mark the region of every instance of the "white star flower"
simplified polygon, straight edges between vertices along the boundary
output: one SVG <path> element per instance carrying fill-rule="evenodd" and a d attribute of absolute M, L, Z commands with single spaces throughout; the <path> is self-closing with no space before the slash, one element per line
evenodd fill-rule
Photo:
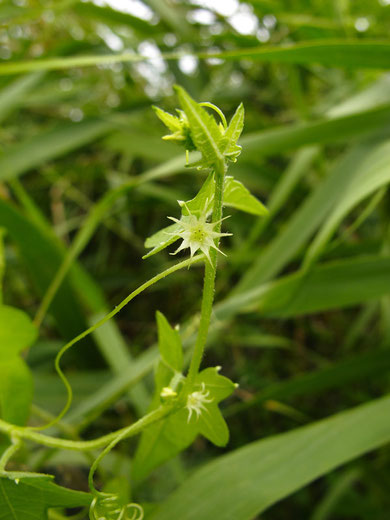
<path fill-rule="evenodd" d="M 197 420 L 201 414 L 203 410 L 206 411 L 204 404 L 207 403 L 211 403 L 214 399 L 208 399 L 210 392 L 206 390 L 204 382 L 201 382 L 201 391 L 195 391 L 188 395 L 187 400 L 186 408 L 188 411 L 188 416 L 187 423 L 189 423 L 193 413 L 194 412 L 196 414 Z"/>
<path fill-rule="evenodd" d="M 219 252 L 226 256 L 215 244 L 215 239 L 226 236 L 231 236 L 231 233 L 221 233 L 214 231 L 214 227 L 225 219 L 222 219 L 216 222 L 207 222 L 207 215 L 205 212 L 199 217 L 191 213 L 186 204 L 184 204 L 189 214 L 187 215 L 182 215 L 180 220 L 173 217 L 167 217 L 172 221 L 180 225 L 181 228 L 175 233 L 167 233 L 173 236 L 179 236 L 183 241 L 174 253 L 171 253 L 174 255 L 183 249 L 190 248 L 191 258 L 199 249 L 203 252 L 211 265 L 210 248 L 214 248 Z"/>

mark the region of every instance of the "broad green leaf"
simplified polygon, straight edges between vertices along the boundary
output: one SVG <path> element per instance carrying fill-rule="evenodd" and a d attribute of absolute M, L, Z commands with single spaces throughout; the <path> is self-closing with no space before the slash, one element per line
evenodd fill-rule
<path fill-rule="evenodd" d="M 257 198 L 253 196 L 245 186 L 239 181 L 230 176 L 226 177 L 224 192 L 224 206 L 232 207 L 239 210 L 252 214 L 260 216 L 264 216 L 268 214 L 268 210 L 266 208 Z"/>
<path fill-rule="evenodd" d="M 19 357 L 15 357 L 8 360 L 4 359 L 0 360 L 0 416 L 6 421 L 21 426 L 25 425 L 29 415 L 33 394 L 33 379 L 30 371 L 24 360 Z"/>
<path fill-rule="evenodd" d="M 172 328 L 165 317 L 161 312 L 157 311 L 156 316 L 158 331 L 158 342 L 160 354 L 164 362 L 174 371 L 181 372 L 183 368 L 183 354 L 181 340 L 178 330 Z"/>
<path fill-rule="evenodd" d="M 207 405 L 207 410 L 200 415 L 198 422 L 199 433 L 208 439 L 216 446 L 223 447 L 228 443 L 229 437 L 229 431 L 226 423 L 217 405 L 212 402 Z"/>
<path fill-rule="evenodd" d="M 232 520 L 251 520 L 277 502 L 311 482 L 347 462 L 385 444 L 390 441 L 390 397 L 387 396 L 302 428 L 286 433 L 252 443 L 205 465 L 186 480 L 151 516 L 151 520 L 170 520 L 175 517 L 184 520 Z"/>
<path fill-rule="evenodd" d="M 176 91 L 181 105 L 189 121 L 192 139 L 198 150 L 202 153 L 202 157 L 206 165 L 210 166 L 214 166 L 224 160 L 221 151 L 222 134 L 214 118 L 203 108 L 191 98 L 183 88 L 176 86 Z"/>
<path fill-rule="evenodd" d="M 54 507 L 65 507 L 69 508 L 81 506 L 89 506 L 93 495 L 64 488 L 54 484 L 53 477 L 49 475 L 17 472 L 3 472 L 0 476 L 0 518 L 6 520 L 47 520 L 47 509 Z"/>
<path fill-rule="evenodd" d="M 0 305 L 0 361 L 6 359 L 17 356 L 19 352 L 33 344 L 37 336 L 37 330 L 26 313 L 20 310 L 10 306 Z"/>

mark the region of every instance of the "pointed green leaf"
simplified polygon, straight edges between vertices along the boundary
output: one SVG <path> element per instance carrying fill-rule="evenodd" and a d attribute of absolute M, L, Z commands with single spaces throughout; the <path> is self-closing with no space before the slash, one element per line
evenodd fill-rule
<path fill-rule="evenodd" d="M 214 196 L 215 187 L 214 174 L 210 173 L 202 186 L 200 190 L 194 198 L 186 202 L 186 205 L 190 212 L 198 217 L 199 217 L 205 213 L 209 213 L 212 211 Z M 189 214 L 185 206 L 183 204 L 182 209 L 183 216 Z"/>
<path fill-rule="evenodd" d="M 159 247 L 172 240 L 172 236 L 168 236 L 178 230 L 179 228 L 178 224 L 172 224 L 158 231 L 145 240 L 145 248 L 155 248 Z"/>
<path fill-rule="evenodd" d="M 17 472 L 4 472 L 0 474 L 0 518 L 6 520 L 45 520 L 48 518 L 47 513 L 48 508 L 55 507 L 68 507 L 89 506 L 92 500 L 92 495 L 86 493 L 75 491 L 61 487 L 55 484 L 51 475 Z"/>
<path fill-rule="evenodd" d="M 153 106 L 153 108 L 158 118 L 168 127 L 171 132 L 175 132 L 180 131 L 182 126 L 178 117 L 171 114 L 159 108 L 160 107 Z"/>
<path fill-rule="evenodd" d="M 218 403 L 232 394 L 235 389 L 237 385 L 227 378 L 219 373 L 221 367 L 210 367 L 200 372 L 196 378 L 196 383 L 200 385 L 204 383 L 207 389 L 210 393 L 214 400 L 214 402 Z"/>
<path fill-rule="evenodd" d="M 191 137 L 197 148 L 202 154 L 204 161 L 207 166 L 214 166 L 224 160 L 220 148 L 222 137 L 221 132 L 215 120 L 207 111 L 194 101 L 182 87 L 176 86 L 175 89 L 178 95 L 180 103 L 189 121 L 191 133 Z"/>
<path fill-rule="evenodd" d="M 178 330 L 172 328 L 165 317 L 161 312 L 157 311 L 156 313 L 156 317 L 158 329 L 158 343 L 161 356 L 164 362 L 175 371 L 181 372 L 183 367 L 183 356 L 181 340 Z"/>
<path fill-rule="evenodd" d="M 176 241 L 179 237 L 179 235 L 170 236 L 177 231 L 181 227 L 176 223 L 163 228 L 148 238 L 145 242 L 145 248 L 154 248 L 141 258 L 146 259 L 161 251 Z"/>
<path fill-rule="evenodd" d="M 223 447 L 228 443 L 229 437 L 229 431 L 226 423 L 217 405 L 211 402 L 207 407 L 207 412 L 201 414 L 199 418 L 199 432 L 216 446 Z"/>
<path fill-rule="evenodd" d="M 224 152 L 227 155 L 231 154 L 233 158 L 236 158 L 239 154 L 242 148 L 236 144 L 242 132 L 244 124 L 244 118 L 245 114 L 242 102 L 238 107 L 230 122 L 228 127 L 224 135 L 226 140 L 226 144 Z"/>
<path fill-rule="evenodd" d="M 35 340 L 37 335 L 37 331 L 27 314 L 20 310 L 9 306 L 2 305 L 0 308 L 0 360 L 12 357 L 17 356 L 20 351 L 32 345 Z"/>
<path fill-rule="evenodd" d="M 233 116 L 225 133 L 225 135 L 228 139 L 229 146 L 235 145 L 240 137 L 244 126 L 244 120 L 245 114 L 244 107 L 242 103 L 240 103 L 235 112 Z"/>
<path fill-rule="evenodd" d="M 239 181 L 230 176 L 226 177 L 224 192 L 224 206 L 232 207 L 239 210 L 252 214 L 260 216 L 264 216 L 268 214 L 268 210 L 257 198 L 253 196 L 245 186 Z"/>

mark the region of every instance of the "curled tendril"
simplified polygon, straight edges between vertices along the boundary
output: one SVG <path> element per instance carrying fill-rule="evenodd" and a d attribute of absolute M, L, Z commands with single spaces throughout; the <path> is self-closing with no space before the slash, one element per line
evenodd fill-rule
<path fill-rule="evenodd" d="M 227 128 L 227 123 L 226 118 L 220 108 L 215 105 L 209 102 L 203 102 L 199 103 L 200 106 L 207 107 L 213 109 L 220 117 L 224 130 L 228 129 Z"/>
<path fill-rule="evenodd" d="M 118 495 L 113 494 L 99 493 L 93 500 L 90 507 L 90 520 L 143 520 L 144 516 L 143 508 L 138 503 L 121 504 Z"/>

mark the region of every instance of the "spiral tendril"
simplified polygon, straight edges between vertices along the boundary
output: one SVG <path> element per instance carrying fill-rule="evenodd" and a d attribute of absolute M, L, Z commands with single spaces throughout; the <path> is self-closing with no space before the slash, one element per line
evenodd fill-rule
<path fill-rule="evenodd" d="M 93 500 L 90 507 L 90 520 L 143 520 L 144 516 L 143 508 L 138 503 L 121 504 L 118 495 L 113 494 L 99 493 Z"/>

